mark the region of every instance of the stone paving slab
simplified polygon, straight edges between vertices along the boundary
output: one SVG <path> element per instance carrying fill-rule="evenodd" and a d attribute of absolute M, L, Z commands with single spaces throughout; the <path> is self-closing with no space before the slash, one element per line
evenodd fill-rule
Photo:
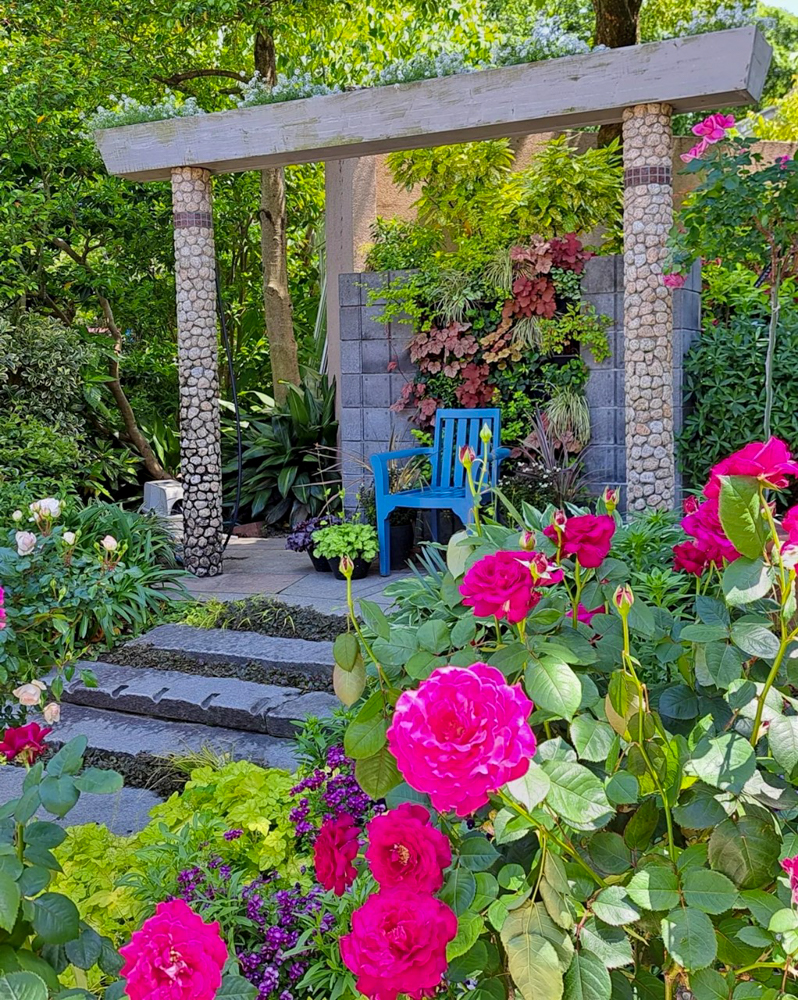
<path fill-rule="evenodd" d="M 86 687 L 78 676 L 65 686 L 63 700 L 69 703 L 153 717 L 266 733 L 278 737 L 291 738 L 306 715 L 328 716 L 338 704 L 337 698 L 326 692 L 304 694 L 297 688 L 263 684 L 225 677 L 209 677 L 182 672 L 111 664 L 100 662 L 80 662 L 77 667 L 93 670 L 97 681 L 97 687 Z"/>
<path fill-rule="evenodd" d="M 53 736 L 64 743 L 78 735 L 85 735 L 92 748 L 135 755 L 141 753 L 156 755 L 177 754 L 209 747 L 218 753 L 229 752 L 237 759 L 246 759 L 266 767 L 280 768 L 291 771 L 296 770 L 297 760 L 293 741 L 268 735 L 184 722 L 167 721 L 113 711 L 64 703 L 60 722 Z"/>
<path fill-rule="evenodd" d="M 229 662 L 240 663 L 255 662 L 267 667 L 281 668 L 304 674 L 309 677 L 326 681 L 330 678 L 333 665 L 332 643 L 273 637 L 254 632 L 219 629 L 205 629 L 179 624 L 167 624 L 158 626 L 139 638 L 130 641 L 127 645 L 146 644 L 166 651 L 182 653 L 207 663 Z"/>
<path fill-rule="evenodd" d="M 75 807 L 62 819 L 58 819 L 41 808 L 38 812 L 38 817 L 68 827 L 91 823 L 104 824 L 113 834 L 128 835 L 141 830 L 149 821 L 149 811 L 164 800 L 150 790 L 126 787 L 112 795 L 96 795 L 83 793 Z M 8 765 L 0 767 L 0 804 L 20 796 L 26 772 L 24 768 Z"/>

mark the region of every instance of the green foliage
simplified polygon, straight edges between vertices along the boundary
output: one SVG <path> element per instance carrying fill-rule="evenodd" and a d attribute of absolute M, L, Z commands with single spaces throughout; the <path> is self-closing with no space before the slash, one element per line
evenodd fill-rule
<path fill-rule="evenodd" d="M 269 523 L 288 521 L 293 524 L 319 513 L 338 481 L 335 465 L 337 450 L 337 422 L 335 418 L 335 387 L 323 375 L 316 384 L 307 383 L 300 389 L 289 385 L 287 403 L 282 407 L 267 406 L 264 417 L 246 417 L 243 428 L 243 454 L 244 474 L 241 507 L 254 519 L 264 512 Z M 237 465 L 235 454 L 235 429 L 229 422 L 224 435 L 226 463 L 224 467 L 226 502 L 229 506 L 234 501 Z"/>
<path fill-rule="evenodd" d="M 98 967 L 107 976 L 116 977 L 122 964 L 112 940 L 101 934 L 82 917 L 72 899 L 54 889 L 54 880 L 60 866 L 53 852 L 65 841 L 67 833 L 54 822 L 36 816 L 40 808 L 59 820 L 68 814 L 83 793 L 110 794 L 122 788 L 122 778 L 115 772 L 82 767 L 87 739 L 77 736 L 58 751 L 47 764 L 34 763 L 25 777 L 21 796 L 6 801 L 0 810 L 0 944 L 4 955 L 0 967 L 0 993 L 5 996 L 45 1000 L 61 990 L 59 976 Z M 25 980 L 29 992 L 16 991 Z"/>
<path fill-rule="evenodd" d="M 12 410 L 0 415 L 0 483 L 14 483 L 32 477 L 76 483 L 80 475 L 81 455 L 78 444 L 74 437 L 41 418 Z"/>
<path fill-rule="evenodd" d="M 713 465 L 731 450 L 739 448 L 750 439 L 750 428 L 761 422 L 765 401 L 764 373 L 767 342 L 767 325 L 763 319 L 743 312 L 726 323 L 705 325 L 703 333 L 684 358 L 685 419 L 678 441 L 679 460 L 687 486 L 698 487 L 704 482 L 707 467 Z M 798 395 L 793 374 L 798 364 L 798 312 L 791 307 L 781 310 L 778 334 L 779 345 L 774 364 L 774 383 L 773 434 L 789 442 L 798 440 Z"/>
<path fill-rule="evenodd" d="M 366 270 L 379 272 L 414 269 L 421 266 L 437 251 L 442 249 L 443 241 L 442 234 L 437 230 L 420 225 L 416 222 L 399 219 L 384 219 L 378 217 L 371 230 L 372 243 L 370 244 L 366 258 Z"/>
<path fill-rule="evenodd" d="M 370 563 L 378 554 L 378 544 L 376 531 L 372 525 L 353 522 L 338 525 L 332 525 L 314 532 L 314 555 L 321 558 L 334 559 L 348 555 L 351 559 L 360 558 Z"/>

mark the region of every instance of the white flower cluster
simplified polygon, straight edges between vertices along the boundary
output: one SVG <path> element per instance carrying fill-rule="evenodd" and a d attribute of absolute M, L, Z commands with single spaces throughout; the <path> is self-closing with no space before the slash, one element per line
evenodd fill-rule
<path fill-rule="evenodd" d="M 198 106 L 196 99 L 191 97 L 178 103 L 176 95 L 170 93 L 164 100 L 150 105 L 144 104 L 133 98 L 123 95 L 118 99 L 111 94 L 110 100 L 116 103 L 110 108 L 98 107 L 95 113 L 87 121 L 89 130 L 102 129 L 144 122 L 205 114 L 204 110 Z"/>
<path fill-rule="evenodd" d="M 536 24 L 530 36 L 524 39 L 511 39 L 494 45 L 491 51 L 491 65 L 499 66 L 536 61 L 570 55 L 583 54 L 591 50 L 589 44 L 575 34 L 564 29 L 558 16 Z"/>
<path fill-rule="evenodd" d="M 769 19 L 756 17 L 756 6 L 742 0 L 738 0 L 734 4 L 722 5 L 712 12 L 695 12 L 689 21 L 682 21 L 677 24 L 673 32 L 674 36 L 691 35 L 745 26 L 755 23 L 764 28 L 769 26 Z"/>
<path fill-rule="evenodd" d="M 466 56 L 461 52 L 442 49 L 436 54 L 417 54 L 406 60 L 395 60 L 377 71 L 373 70 L 367 77 L 366 82 L 367 86 L 389 86 L 426 79 L 437 78 L 468 73 L 484 68 L 486 64 L 477 62 L 469 63 Z"/>
<path fill-rule="evenodd" d="M 265 82 L 260 74 L 256 72 L 250 80 L 240 83 L 241 96 L 233 99 L 238 107 L 246 107 L 281 102 L 341 92 L 340 86 L 330 87 L 314 80 L 309 72 L 300 72 L 296 69 L 291 76 L 279 75 L 276 85 L 272 86 Z"/>

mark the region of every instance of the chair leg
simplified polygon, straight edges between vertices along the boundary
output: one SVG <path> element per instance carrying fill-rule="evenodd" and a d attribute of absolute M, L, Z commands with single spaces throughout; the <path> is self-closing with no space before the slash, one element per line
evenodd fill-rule
<path fill-rule="evenodd" d="M 440 534 L 440 527 L 439 510 L 436 508 L 429 510 L 429 516 L 430 530 L 433 542 L 438 542 Z"/>
<path fill-rule="evenodd" d="M 379 552 L 380 574 L 385 577 L 390 575 L 390 563 L 391 559 L 390 548 L 390 539 L 389 518 L 390 514 L 383 514 L 378 508 L 377 513 L 377 527 L 379 546 Z"/>

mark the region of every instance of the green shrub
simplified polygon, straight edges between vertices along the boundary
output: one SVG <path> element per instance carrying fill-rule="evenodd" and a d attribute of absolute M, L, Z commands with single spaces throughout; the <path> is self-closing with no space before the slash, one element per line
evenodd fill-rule
<path fill-rule="evenodd" d="M 439 231 L 410 220 L 394 219 L 386 219 L 378 217 L 371 229 L 372 242 L 366 257 L 366 270 L 377 272 L 414 269 L 422 266 L 434 252 L 443 248 L 443 237 Z"/>
<path fill-rule="evenodd" d="M 378 553 L 377 533 L 372 525 L 350 522 L 338 525 L 332 525 L 314 532 L 314 555 L 321 558 L 334 559 L 348 555 L 351 559 L 361 558 L 368 562 L 372 561 Z"/>
<path fill-rule="evenodd" d="M 679 460 L 687 488 L 701 487 L 706 477 L 706 470 L 730 452 L 739 448 L 751 439 L 751 428 L 761 424 L 765 403 L 764 373 L 767 344 L 767 322 L 754 315 L 737 314 L 726 323 L 708 324 L 684 359 L 685 419 L 678 441 Z M 798 387 L 794 376 L 798 366 L 798 309 L 783 307 L 779 325 L 774 363 L 774 384 L 773 433 L 794 446 L 798 442 Z"/>
<path fill-rule="evenodd" d="M 79 442 L 74 434 L 57 429 L 55 425 L 35 416 L 24 413 L 20 410 L 13 410 L 0 415 L 0 482 L 14 481 L 31 477 L 46 479 L 77 481 L 80 477 L 81 457 Z"/>

